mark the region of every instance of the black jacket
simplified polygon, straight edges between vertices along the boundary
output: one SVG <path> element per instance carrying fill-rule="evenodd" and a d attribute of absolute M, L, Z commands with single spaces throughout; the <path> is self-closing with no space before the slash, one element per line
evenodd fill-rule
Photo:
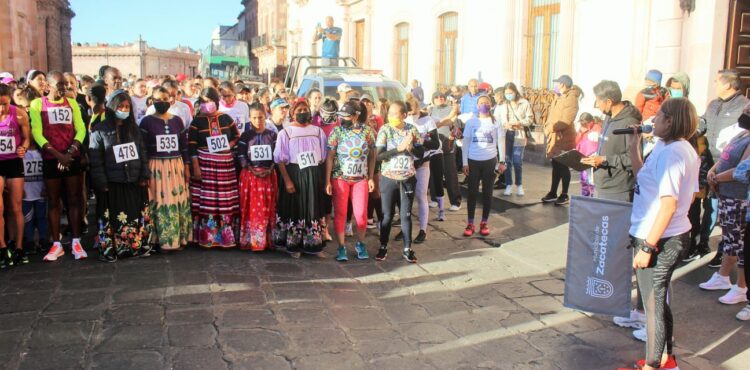
<path fill-rule="evenodd" d="M 630 147 L 626 140 L 627 135 L 613 135 L 612 130 L 627 128 L 632 125 L 640 126 L 642 117 L 638 109 L 626 100 L 624 109 L 615 116 L 610 118 L 605 122 L 603 131 L 604 141 L 599 150 L 600 155 L 605 156 L 606 160 L 605 164 L 597 169 L 594 173 L 595 186 L 598 192 L 607 193 L 621 193 L 632 191 L 634 187 L 635 181 L 632 170 L 632 162 L 630 158 Z"/>
<path fill-rule="evenodd" d="M 120 183 L 136 183 L 140 181 L 149 179 L 151 174 L 148 165 L 147 152 L 141 136 L 140 131 L 137 127 L 127 130 L 123 127 L 117 127 L 113 115 L 110 115 L 93 129 L 91 133 L 89 151 L 91 179 L 96 190 L 101 191 L 109 182 Z M 126 143 L 134 142 L 138 153 L 138 159 L 120 163 L 116 162 L 113 146 Z"/>

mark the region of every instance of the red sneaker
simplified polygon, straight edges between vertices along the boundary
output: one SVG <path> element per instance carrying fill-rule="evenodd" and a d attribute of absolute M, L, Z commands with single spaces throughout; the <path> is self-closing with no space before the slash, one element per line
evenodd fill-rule
<path fill-rule="evenodd" d="M 660 368 L 660 369 L 669 370 L 679 370 L 679 368 L 676 361 L 676 357 L 674 356 L 670 356 L 666 363 L 663 364 Z M 645 359 L 641 359 L 637 361 L 637 366 L 641 368 L 645 366 L 645 363 L 646 365 Z"/>
<path fill-rule="evenodd" d="M 466 237 L 469 237 L 473 235 L 475 230 L 475 228 L 473 224 L 468 224 L 465 229 L 464 233 L 462 234 Z"/>
<path fill-rule="evenodd" d="M 487 236 L 490 234 L 490 230 L 486 222 L 481 222 L 480 225 L 480 234 L 483 236 Z"/>

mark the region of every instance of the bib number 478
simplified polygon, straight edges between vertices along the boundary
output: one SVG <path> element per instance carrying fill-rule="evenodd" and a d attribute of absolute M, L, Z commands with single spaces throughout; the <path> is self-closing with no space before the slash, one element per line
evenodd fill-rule
<path fill-rule="evenodd" d="M 129 143 L 123 144 L 113 146 L 113 149 L 115 157 L 116 163 L 120 163 L 139 159 L 138 152 L 134 143 Z"/>

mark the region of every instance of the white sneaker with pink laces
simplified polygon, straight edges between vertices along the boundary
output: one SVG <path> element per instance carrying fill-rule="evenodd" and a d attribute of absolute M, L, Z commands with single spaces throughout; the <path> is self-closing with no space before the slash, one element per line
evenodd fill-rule
<path fill-rule="evenodd" d="M 73 239 L 72 244 L 72 252 L 74 256 L 75 260 L 85 259 L 87 258 L 87 254 L 80 244 L 80 240 L 78 239 Z"/>
<path fill-rule="evenodd" d="M 57 259 L 65 254 L 64 250 L 60 242 L 54 242 L 53 245 L 48 253 L 44 256 L 43 260 L 46 262 L 56 261 Z"/>

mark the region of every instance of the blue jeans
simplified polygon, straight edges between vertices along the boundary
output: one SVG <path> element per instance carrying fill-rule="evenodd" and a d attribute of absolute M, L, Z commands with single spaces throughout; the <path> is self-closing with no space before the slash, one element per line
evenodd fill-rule
<path fill-rule="evenodd" d="M 525 147 L 521 146 L 513 146 L 515 134 L 514 130 L 506 132 L 506 159 L 507 167 L 504 175 L 505 179 L 505 183 L 508 187 L 513 184 L 513 174 L 515 174 L 515 185 L 520 186 L 522 185 L 522 168 L 523 156 Z"/>
<path fill-rule="evenodd" d="M 35 228 L 38 232 L 40 244 L 48 239 L 47 222 L 47 199 L 40 199 L 35 201 L 22 201 L 22 211 L 24 215 L 25 224 L 24 229 L 24 242 L 28 245 L 33 245 Z"/>

